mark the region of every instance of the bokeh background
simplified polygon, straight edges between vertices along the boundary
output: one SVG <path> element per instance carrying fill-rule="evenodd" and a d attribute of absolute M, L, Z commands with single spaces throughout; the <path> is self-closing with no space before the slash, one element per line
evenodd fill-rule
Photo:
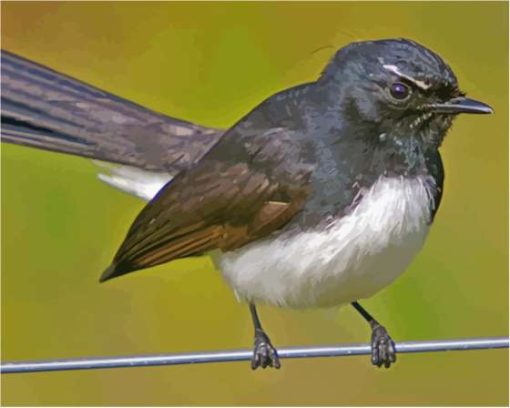
<path fill-rule="evenodd" d="M 2 47 L 158 111 L 209 126 L 228 127 L 269 94 L 316 78 L 336 48 L 355 40 L 394 37 L 411 37 L 436 51 L 450 63 L 467 93 L 492 105 L 497 113 L 491 116 L 463 116 L 457 120 L 442 149 L 446 170 L 445 195 L 425 248 L 402 278 L 365 304 L 398 341 L 508 335 L 508 4 L 503 2 L 357 3 L 22 3 L 2 2 Z M 114 190 L 98 181 L 94 164 L 84 159 L 2 144 L 2 361 L 227 349 L 252 346 L 252 326 L 247 308 L 236 300 L 208 259 L 179 261 L 99 285 L 97 280 L 144 202 Z M 248 363 L 12 375 L 2 376 L 2 404 L 7 405 L 408 405 L 508 405 L 508 351 L 400 355 L 398 364 L 388 371 L 372 368 L 367 357 L 284 361 L 282 370 L 251 371 Z M 368 326 L 350 307 L 337 310 L 295 311 L 261 308 L 261 317 L 276 346 L 362 342 L 369 340 Z"/>

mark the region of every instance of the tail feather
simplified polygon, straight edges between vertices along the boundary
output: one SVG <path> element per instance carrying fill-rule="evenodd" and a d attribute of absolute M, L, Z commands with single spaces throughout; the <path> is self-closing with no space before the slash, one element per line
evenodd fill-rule
<path fill-rule="evenodd" d="M 2 49 L 1 83 L 2 87 L 1 107 L 2 141 L 22 145 L 132 166 L 147 170 L 174 173 L 187 168 L 197 161 L 216 143 L 224 131 L 199 126 L 188 122 L 171 118 L 96 88 Z"/>

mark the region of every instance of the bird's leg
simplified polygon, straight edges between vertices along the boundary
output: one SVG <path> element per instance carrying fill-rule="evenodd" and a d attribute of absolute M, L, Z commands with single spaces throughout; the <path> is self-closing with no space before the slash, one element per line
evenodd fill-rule
<path fill-rule="evenodd" d="M 265 368 L 269 366 L 276 368 L 281 368 L 277 351 L 272 345 L 269 338 L 263 329 L 257 314 L 255 304 L 251 303 L 249 305 L 255 331 L 254 340 L 254 350 L 251 365 L 252 369 L 259 367 Z"/>
<path fill-rule="evenodd" d="M 379 367 L 383 366 L 387 368 L 396 361 L 396 355 L 395 344 L 384 327 L 378 322 L 357 302 L 352 302 L 352 305 L 370 325 L 372 330 L 371 343 L 372 356 L 371 360 L 373 365 Z"/>

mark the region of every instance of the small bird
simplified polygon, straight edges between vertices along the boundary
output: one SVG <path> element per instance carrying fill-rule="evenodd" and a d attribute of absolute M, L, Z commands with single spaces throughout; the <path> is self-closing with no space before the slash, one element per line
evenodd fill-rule
<path fill-rule="evenodd" d="M 121 165 L 99 176 L 111 185 L 150 200 L 131 225 L 112 262 L 100 277 L 100 282 L 180 258 L 210 254 L 239 299 L 248 303 L 255 329 L 252 368 L 280 367 L 278 352 L 263 329 L 256 310 L 256 303 L 293 308 L 331 307 L 350 303 L 371 326 L 372 365 L 388 367 L 396 360 L 395 345 L 387 330 L 357 302 L 375 294 L 403 273 L 422 246 L 439 207 L 443 191 L 444 172 L 439 149 L 455 117 L 461 113 L 492 114 L 491 106 L 466 97 L 459 88 L 455 74 L 438 54 L 407 38 L 354 42 L 338 50 L 316 81 L 291 88 L 267 98 L 226 131 L 206 128 L 160 115 L 6 52 L 2 53 L 2 132 L 4 141 L 75 154 Z"/>

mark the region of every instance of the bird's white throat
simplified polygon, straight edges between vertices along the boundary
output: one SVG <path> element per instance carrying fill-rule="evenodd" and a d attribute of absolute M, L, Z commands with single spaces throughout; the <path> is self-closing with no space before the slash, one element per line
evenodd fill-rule
<path fill-rule="evenodd" d="M 252 243 L 235 251 L 224 254 L 217 260 L 225 278 L 242 300 L 297 308 L 338 305 L 371 296 L 389 284 L 405 270 L 422 246 L 428 231 L 434 202 L 429 186 L 433 179 L 424 177 L 408 178 L 401 177 L 395 178 L 381 177 L 363 196 L 360 202 L 350 213 L 321 230 L 313 229 L 297 233 L 290 237 L 279 236 Z"/>

